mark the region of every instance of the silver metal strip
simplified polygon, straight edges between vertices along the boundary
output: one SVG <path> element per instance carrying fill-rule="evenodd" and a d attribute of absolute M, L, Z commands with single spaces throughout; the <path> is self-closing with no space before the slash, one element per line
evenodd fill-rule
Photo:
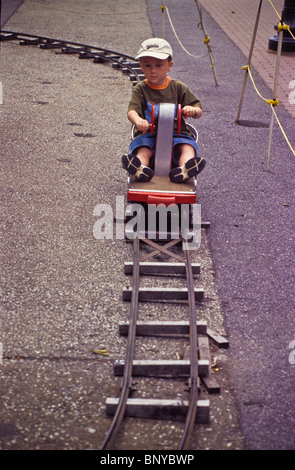
<path fill-rule="evenodd" d="M 155 175 L 163 176 L 167 176 L 171 168 L 172 151 L 173 137 L 174 119 L 175 113 L 175 104 L 167 103 L 160 103 L 159 111 L 158 126 L 156 145 L 155 162 L 155 169 L 154 171 Z"/>

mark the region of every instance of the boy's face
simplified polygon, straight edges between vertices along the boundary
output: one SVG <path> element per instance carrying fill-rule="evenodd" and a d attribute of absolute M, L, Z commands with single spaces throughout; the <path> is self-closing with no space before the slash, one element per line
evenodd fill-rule
<path fill-rule="evenodd" d="M 141 69 L 145 76 L 152 85 L 157 86 L 161 86 L 165 85 L 167 73 L 171 70 L 173 64 L 172 60 L 170 61 L 167 59 L 161 60 L 156 58 L 150 57 L 144 57 L 140 59 L 140 65 Z"/>

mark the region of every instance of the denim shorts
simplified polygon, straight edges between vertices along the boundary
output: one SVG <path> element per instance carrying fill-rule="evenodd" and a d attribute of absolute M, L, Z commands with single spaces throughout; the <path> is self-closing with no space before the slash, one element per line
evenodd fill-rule
<path fill-rule="evenodd" d="M 149 133 L 136 137 L 131 143 L 130 146 L 130 153 L 137 154 L 138 149 L 144 146 L 150 148 L 154 156 L 156 147 L 156 136 Z M 183 144 L 183 143 L 191 145 L 195 150 L 195 157 L 198 153 L 197 142 L 193 137 L 181 134 L 179 136 L 175 135 L 173 137 L 173 156 L 172 160 L 174 166 L 178 166 L 180 156 L 179 151 L 175 146 L 179 144 Z"/>

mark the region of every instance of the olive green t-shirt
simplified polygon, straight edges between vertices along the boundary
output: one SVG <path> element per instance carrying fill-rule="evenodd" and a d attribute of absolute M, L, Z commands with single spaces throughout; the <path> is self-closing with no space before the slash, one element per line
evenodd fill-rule
<path fill-rule="evenodd" d="M 181 107 L 188 106 L 198 107 L 202 108 L 201 102 L 199 100 L 194 94 L 183 82 L 167 77 L 167 81 L 165 87 L 153 87 L 148 84 L 147 80 L 140 82 L 134 87 L 127 111 L 135 110 L 142 118 L 151 122 L 151 117 L 152 105 L 155 104 L 155 116 L 157 119 L 159 108 L 159 103 L 168 103 L 181 104 Z M 180 133 L 187 135 L 191 135 L 186 126 L 184 119 L 182 118 Z M 175 131 L 177 127 L 177 122 L 175 125 Z M 136 136 L 141 134 L 136 132 Z"/>

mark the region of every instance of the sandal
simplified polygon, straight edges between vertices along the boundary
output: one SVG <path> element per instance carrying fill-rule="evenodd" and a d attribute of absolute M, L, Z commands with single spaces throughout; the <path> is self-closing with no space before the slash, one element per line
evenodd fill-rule
<path fill-rule="evenodd" d="M 181 167 L 178 167 L 171 170 L 169 174 L 169 177 L 172 183 L 181 183 L 185 181 L 190 178 L 194 177 L 202 171 L 206 164 L 205 160 L 199 157 L 195 157 L 190 159 Z"/>
<path fill-rule="evenodd" d="M 150 168 L 142 164 L 140 160 L 136 155 L 130 154 L 128 155 L 123 155 L 122 158 L 122 164 L 124 169 L 128 171 L 131 175 L 135 175 L 140 181 L 145 182 L 149 182 L 152 178 L 154 173 L 153 172 Z"/>

